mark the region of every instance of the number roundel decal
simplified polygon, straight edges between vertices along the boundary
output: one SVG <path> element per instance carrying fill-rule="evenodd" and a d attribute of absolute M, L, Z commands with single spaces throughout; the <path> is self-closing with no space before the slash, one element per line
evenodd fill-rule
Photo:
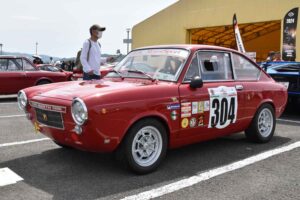
<path fill-rule="evenodd" d="M 208 128 L 215 128 L 222 129 L 226 127 L 231 124 L 236 122 L 237 114 L 238 103 L 237 98 L 237 92 L 235 88 L 234 87 L 230 87 L 220 86 L 221 87 L 213 88 L 208 88 L 208 90 L 210 98 L 210 109 L 209 124 Z"/>

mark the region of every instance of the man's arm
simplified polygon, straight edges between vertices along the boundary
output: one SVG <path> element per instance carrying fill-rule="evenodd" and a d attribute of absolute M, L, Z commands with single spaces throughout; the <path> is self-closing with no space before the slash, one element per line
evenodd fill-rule
<path fill-rule="evenodd" d="M 80 60 L 83 67 L 83 71 L 87 73 L 91 72 L 92 71 L 92 67 L 89 64 L 87 60 L 87 55 L 89 47 L 89 43 L 87 41 L 85 42 L 84 42 L 80 57 Z"/>

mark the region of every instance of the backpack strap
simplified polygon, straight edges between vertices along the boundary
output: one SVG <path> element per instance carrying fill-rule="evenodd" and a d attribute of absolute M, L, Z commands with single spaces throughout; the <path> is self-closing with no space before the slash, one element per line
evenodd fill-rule
<path fill-rule="evenodd" d="M 90 39 L 88 39 L 89 43 L 89 48 L 87 54 L 87 61 L 89 61 L 90 53 L 91 46 L 91 42 Z"/>

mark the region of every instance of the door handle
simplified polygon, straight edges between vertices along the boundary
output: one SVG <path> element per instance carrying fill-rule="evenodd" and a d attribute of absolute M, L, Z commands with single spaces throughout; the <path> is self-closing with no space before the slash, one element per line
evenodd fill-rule
<path fill-rule="evenodd" d="M 243 90 L 243 85 L 237 85 L 235 86 L 236 90 Z"/>

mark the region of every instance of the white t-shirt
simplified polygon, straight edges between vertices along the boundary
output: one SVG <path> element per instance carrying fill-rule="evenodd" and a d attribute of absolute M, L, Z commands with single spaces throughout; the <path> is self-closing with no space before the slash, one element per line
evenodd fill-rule
<path fill-rule="evenodd" d="M 89 60 L 87 60 L 87 56 L 89 48 L 90 42 L 89 44 L 89 40 L 87 40 L 83 43 L 83 47 L 81 53 L 80 60 L 82 64 L 83 68 L 83 71 L 86 73 L 90 72 L 92 69 L 95 75 L 101 75 L 100 72 L 100 67 L 101 63 L 105 63 L 106 61 L 106 59 L 105 58 L 101 58 L 101 51 L 100 44 L 91 40 L 90 39 L 91 45 L 91 46 L 89 54 Z"/>

